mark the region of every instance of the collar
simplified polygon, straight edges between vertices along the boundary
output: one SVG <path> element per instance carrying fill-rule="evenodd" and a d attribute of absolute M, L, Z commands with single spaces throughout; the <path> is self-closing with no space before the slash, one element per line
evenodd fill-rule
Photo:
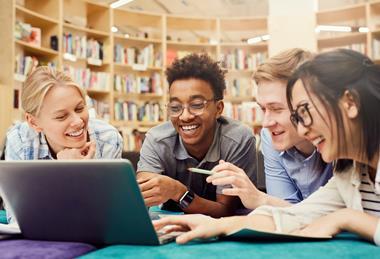
<path fill-rule="evenodd" d="M 48 144 L 45 136 L 43 132 L 39 132 L 41 133 L 38 133 L 38 138 L 40 149 L 39 147 L 38 158 L 39 160 L 46 159 L 53 159 L 53 158 L 49 149 L 49 145 Z"/>
<path fill-rule="evenodd" d="M 317 151 L 318 150 L 314 148 L 313 152 L 307 157 L 306 158 L 294 147 L 291 148 L 284 151 L 279 152 L 279 156 L 285 156 L 285 154 L 286 154 L 297 160 L 298 160 L 301 156 L 303 161 L 307 161 L 309 160 L 316 155 Z"/>

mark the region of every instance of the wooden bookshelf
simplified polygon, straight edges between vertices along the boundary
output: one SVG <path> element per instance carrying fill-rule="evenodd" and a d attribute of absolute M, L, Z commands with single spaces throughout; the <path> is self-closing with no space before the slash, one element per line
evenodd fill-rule
<path fill-rule="evenodd" d="M 107 5 L 97 3 L 90 0 L 25 0 L 21 1 L 11 0 L 0 9 L 0 20 L 8 28 L 0 33 L 3 39 L 0 57 L 5 61 L 0 78 L 1 108 L 7 110 L 17 104 L 7 116 L 2 118 L 1 137 L 4 137 L 5 131 L 12 121 L 22 119 L 19 96 L 22 84 L 26 76 L 16 70 L 15 62 L 20 57 L 46 64 L 55 65 L 58 69 L 74 74 L 73 78 L 83 86 L 88 96 L 92 99 L 90 103 L 101 110 L 97 113 L 122 131 L 124 128 L 144 131 L 167 120 L 166 106 L 168 99 L 168 88 L 164 70 L 169 66 L 168 55 L 175 53 L 178 59 L 191 52 L 206 53 L 218 61 L 222 53 L 231 50 L 240 49 L 246 52 L 268 52 L 268 42 L 249 44 L 237 34 L 251 36 L 267 34 L 267 22 L 265 17 L 254 18 L 248 17 L 241 18 L 189 17 L 116 9 L 112 9 Z M 159 116 L 153 116 L 151 121 L 144 117 L 137 120 L 116 120 L 115 113 L 124 103 L 133 103 L 138 108 L 146 105 L 159 106 Z M 16 20 L 41 29 L 41 41 L 40 45 L 20 39 L 14 39 L 14 33 Z M 119 44 L 123 49 L 134 48 L 137 55 L 147 49 L 153 52 L 153 61 L 132 63 L 127 60 L 117 61 L 115 48 Z M 74 40 L 86 42 L 95 41 L 102 46 L 102 58 L 95 59 L 68 47 Z M 106 75 L 103 86 L 85 85 L 77 75 L 85 72 Z M 240 69 L 228 69 L 227 80 L 242 76 L 248 80 L 244 82 L 246 91 L 252 85 L 248 81 L 254 69 L 249 67 Z M 225 101 L 237 105 L 256 100 L 245 92 L 237 95 L 226 95 Z M 154 90 L 139 89 L 139 80 L 146 80 L 155 78 Z M 52 48 L 51 38 L 57 38 L 56 50 Z M 134 84 L 135 89 L 128 89 L 125 80 Z M 245 122 L 252 127 L 257 127 L 257 122 Z M 116 79 L 122 83 L 116 90 Z M 111 27 L 115 27 L 117 31 L 112 32 Z"/>

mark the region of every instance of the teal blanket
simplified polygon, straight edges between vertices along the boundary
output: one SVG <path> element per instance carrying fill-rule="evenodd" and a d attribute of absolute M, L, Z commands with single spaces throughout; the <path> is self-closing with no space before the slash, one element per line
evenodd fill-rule
<path fill-rule="evenodd" d="M 290 258 L 336 258 L 364 258 L 368 259 L 373 258 L 380 258 L 380 248 L 371 243 L 361 239 L 355 235 L 344 233 L 331 240 L 326 241 L 308 242 L 247 242 L 225 241 L 201 242 L 196 242 L 186 245 L 179 245 L 172 243 L 161 246 L 145 246 L 117 245 L 111 246 L 92 252 L 81 257 L 83 259 L 112 258 L 152 258 L 156 259 L 165 258 L 178 258 L 182 259 L 193 258 L 263 258 L 267 259 L 272 258 L 279 258 L 283 259 Z"/>
<path fill-rule="evenodd" d="M 0 210 L 0 223 L 7 223 L 5 211 L 4 210 Z"/>

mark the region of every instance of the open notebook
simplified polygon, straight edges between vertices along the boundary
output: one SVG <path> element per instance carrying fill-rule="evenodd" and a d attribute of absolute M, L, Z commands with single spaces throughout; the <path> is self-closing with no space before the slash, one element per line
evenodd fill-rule
<path fill-rule="evenodd" d="M 317 237 L 305 236 L 290 234 L 285 234 L 273 232 L 260 231 L 256 230 L 248 229 L 243 229 L 241 230 L 226 236 L 222 237 L 222 239 L 235 240 L 241 240 L 264 241 L 285 241 L 283 242 L 290 241 L 318 241 L 330 239 L 332 238 L 331 236 L 321 237 Z"/>

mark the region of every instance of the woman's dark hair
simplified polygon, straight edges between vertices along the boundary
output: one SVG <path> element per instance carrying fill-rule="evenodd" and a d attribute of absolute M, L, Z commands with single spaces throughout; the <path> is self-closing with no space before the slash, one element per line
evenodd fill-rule
<path fill-rule="evenodd" d="M 358 119 L 361 126 L 361 144 L 358 148 L 366 154 L 366 158 L 370 161 L 379 150 L 380 144 L 380 118 L 379 114 L 380 108 L 380 66 L 375 64 L 366 56 L 358 52 L 346 49 L 339 49 L 337 50 L 323 53 L 316 56 L 311 60 L 306 62 L 298 68 L 288 82 L 287 89 L 287 99 L 289 107 L 292 111 L 292 90 L 297 80 L 301 80 L 308 94 L 311 92 L 318 98 L 337 121 L 337 130 L 344 128 L 343 119 L 339 105 L 339 101 L 346 91 L 350 92 L 359 108 Z M 342 171 L 352 164 L 352 160 L 341 159 L 336 162 L 336 171 Z M 344 134 L 339 134 L 338 143 L 339 150 L 347 149 L 347 143 L 343 140 Z"/>
<path fill-rule="evenodd" d="M 197 54 L 193 53 L 195 54 L 190 54 L 181 59 L 176 59 L 170 67 L 166 70 L 167 80 L 170 87 L 174 81 L 178 80 L 187 79 L 193 78 L 202 80 L 210 84 L 214 95 L 214 100 L 222 100 L 223 98 L 224 91 L 226 88 L 224 74 L 225 76 L 225 71 L 222 70 L 217 62 L 213 61 L 207 54 Z"/>

